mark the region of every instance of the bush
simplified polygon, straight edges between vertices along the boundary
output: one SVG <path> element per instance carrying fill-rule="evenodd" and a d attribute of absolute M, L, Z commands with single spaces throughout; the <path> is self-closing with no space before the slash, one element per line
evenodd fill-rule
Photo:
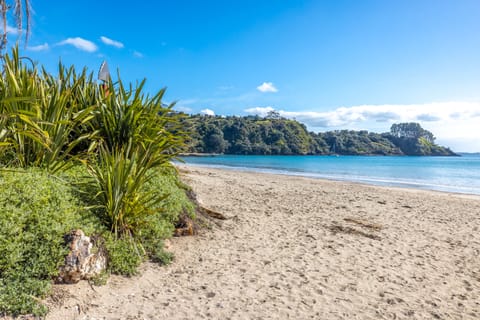
<path fill-rule="evenodd" d="M 43 297 L 48 293 L 51 283 L 51 279 L 58 274 L 58 268 L 63 261 L 67 252 L 62 237 L 72 229 L 80 228 L 86 232 L 91 233 L 102 228 L 97 219 L 86 210 L 82 209 L 82 205 L 74 195 L 73 187 L 65 180 L 58 179 L 38 169 L 18 170 L 0 171 L 0 229 L 0 276 L 0 313 L 17 314 L 27 313 L 42 314 L 46 312 L 46 308 L 38 304 L 36 297 Z"/>
<path fill-rule="evenodd" d="M 108 268 L 111 273 L 129 276 L 137 274 L 137 268 L 143 260 L 143 254 L 139 250 L 138 243 L 132 238 L 116 238 L 112 233 L 108 232 L 103 234 L 108 255 L 108 259 L 109 263 Z"/>
<path fill-rule="evenodd" d="M 172 254 L 164 251 L 164 240 L 171 237 L 173 233 L 175 224 L 178 220 L 181 213 L 194 217 L 195 207 L 186 194 L 188 187 L 179 180 L 176 170 L 172 167 L 167 166 L 159 169 L 152 169 L 150 173 L 152 178 L 143 186 L 141 192 L 152 193 L 154 191 L 161 200 L 154 206 L 146 208 L 150 213 L 137 222 L 137 226 L 136 231 L 133 237 L 125 237 L 116 239 L 112 233 L 103 234 L 106 239 L 106 248 L 109 255 L 109 272 L 129 276 L 136 274 L 137 268 L 142 261 L 148 258 L 154 262 L 164 264 L 168 264 L 173 258 Z"/>
<path fill-rule="evenodd" d="M 146 259 L 165 264 L 171 261 L 173 255 L 164 251 L 163 244 L 164 239 L 171 237 L 180 214 L 184 213 L 193 216 L 195 207 L 184 192 L 189 188 L 180 181 L 175 169 L 171 167 L 152 169 L 152 177 L 142 189 L 146 192 L 155 191 L 163 200 L 149 209 L 152 213 L 138 224 L 138 230 L 134 237 L 118 238 L 108 230 L 100 219 L 100 211 L 92 200 L 96 190 L 92 188 L 92 180 L 83 166 L 76 166 L 55 177 L 39 169 L 30 169 L 0 170 L 0 177 L 0 247 L 0 313 L 16 315 L 30 313 L 42 316 L 48 310 L 37 301 L 48 294 L 53 278 L 58 275 L 58 267 L 63 263 L 67 250 L 62 237 L 73 229 L 83 229 L 87 235 L 102 234 L 109 258 L 108 272 L 129 276 L 136 274 L 138 266 Z"/>
<path fill-rule="evenodd" d="M 2 56 L 3 72 L 0 76 L 0 165 L 3 169 L 0 173 L 0 314 L 21 314 L 25 313 L 44 314 L 47 310 L 37 301 L 48 293 L 52 278 L 56 276 L 66 254 L 63 236 L 73 229 L 81 229 L 87 234 L 101 234 L 110 259 L 109 272 L 127 275 L 135 274 L 140 263 L 147 258 L 166 264 L 173 257 L 163 250 L 163 240 L 171 236 L 180 213 L 193 214 L 194 207 L 185 194 L 185 188 L 169 163 L 183 144 L 184 134 L 179 126 L 179 116 L 172 111 L 173 103 L 166 107 L 162 102 L 165 89 L 152 96 L 143 92 L 144 81 L 134 86 L 125 87 L 120 79 L 107 90 L 101 89 L 85 69 L 77 75 L 74 67 L 66 68 L 60 64 L 58 75 L 54 76 L 35 66 L 31 69 L 21 63 L 18 48 L 14 48 L 11 55 Z"/>
<path fill-rule="evenodd" d="M 164 264 L 170 263 L 173 255 L 163 250 L 163 240 L 171 237 L 174 230 L 174 226 L 178 221 L 180 214 L 185 214 L 193 218 L 195 211 L 195 206 L 187 196 L 185 192 L 189 190 L 189 187 L 181 182 L 176 171 L 173 167 L 164 167 L 154 171 L 152 179 L 143 187 L 147 191 L 156 191 L 163 199 L 157 206 L 153 208 L 155 213 L 147 217 L 144 224 L 138 229 L 137 238 L 142 244 L 146 254 L 152 261 Z"/>

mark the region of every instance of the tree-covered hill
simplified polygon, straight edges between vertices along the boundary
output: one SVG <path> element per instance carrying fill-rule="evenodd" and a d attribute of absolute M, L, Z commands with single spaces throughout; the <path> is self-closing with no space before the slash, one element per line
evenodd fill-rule
<path fill-rule="evenodd" d="M 285 119 L 272 112 L 267 117 L 251 116 L 242 117 L 234 116 L 215 116 L 199 115 L 185 116 L 183 120 L 184 129 L 190 133 L 185 153 L 205 153 L 259 155 L 326 155 L 330 154 L 349 155 L 422 155 L 451 156 L 456 154 L 449 149 L 435 144 L 433 134 L 416 123 L 404 123 L 392 125 L 391 131 L 387 133 L 376 133 L 364 131 L 340 130 L 316 133 L 308 131 L 305 125 L 295 120 Z"/>

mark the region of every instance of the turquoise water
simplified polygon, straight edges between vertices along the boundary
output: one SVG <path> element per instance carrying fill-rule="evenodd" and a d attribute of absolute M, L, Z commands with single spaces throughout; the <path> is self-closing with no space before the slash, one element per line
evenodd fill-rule
<path fill-rule="evenodd" d="M 465 155 L 461 157 L 435 157 L 351 156 L 241 156 L 227 155 L 207 157 L 186 157 L 182 158 L 187 164 L 263 172 L 311 177 L 318 178 L 366 183 L 378 185 L 394 186 L 480 195 L 480 155 Z"/>

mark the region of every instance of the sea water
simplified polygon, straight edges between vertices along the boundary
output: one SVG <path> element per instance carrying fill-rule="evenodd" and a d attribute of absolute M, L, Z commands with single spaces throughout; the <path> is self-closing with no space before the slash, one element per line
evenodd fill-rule
<path fill-rule="evenodd" d="M 198 157 L 181 157 L 188 164 L 231 169 L 321 178 L 335 180 L 358 182 L 379 185 L 413 188 L 480 195 L 480 154 L 465 154 L 460 157 L 434 157 L 424 156 L 420 157 L 406 156 L 252 156 L 225 155 Z"/>

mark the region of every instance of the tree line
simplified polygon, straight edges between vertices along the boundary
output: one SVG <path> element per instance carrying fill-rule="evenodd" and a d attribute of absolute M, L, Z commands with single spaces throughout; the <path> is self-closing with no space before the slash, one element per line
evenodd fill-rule
<path fill-rule="evenodd" d="M 358 131 L 350 130 L 339 130 L 315 133 L 308 131 L 305 125 L 295 120 L 287 119 L 271 113 L 265 117 L 255 116 L 226 116 L 184 115 L 182 122 L 184 130 L 189 133 L 185 153 L 206 153 L 246 155 L 327 155 L 331 154 L 348 155 L 420 155 L 451 156 L 456 154 L 448 148 L 437 145 L 433 134 L 416 123 L 401 123 L 392 125 L 390 132 L 382 133 L 369 132 L 365 130 Z"/>

